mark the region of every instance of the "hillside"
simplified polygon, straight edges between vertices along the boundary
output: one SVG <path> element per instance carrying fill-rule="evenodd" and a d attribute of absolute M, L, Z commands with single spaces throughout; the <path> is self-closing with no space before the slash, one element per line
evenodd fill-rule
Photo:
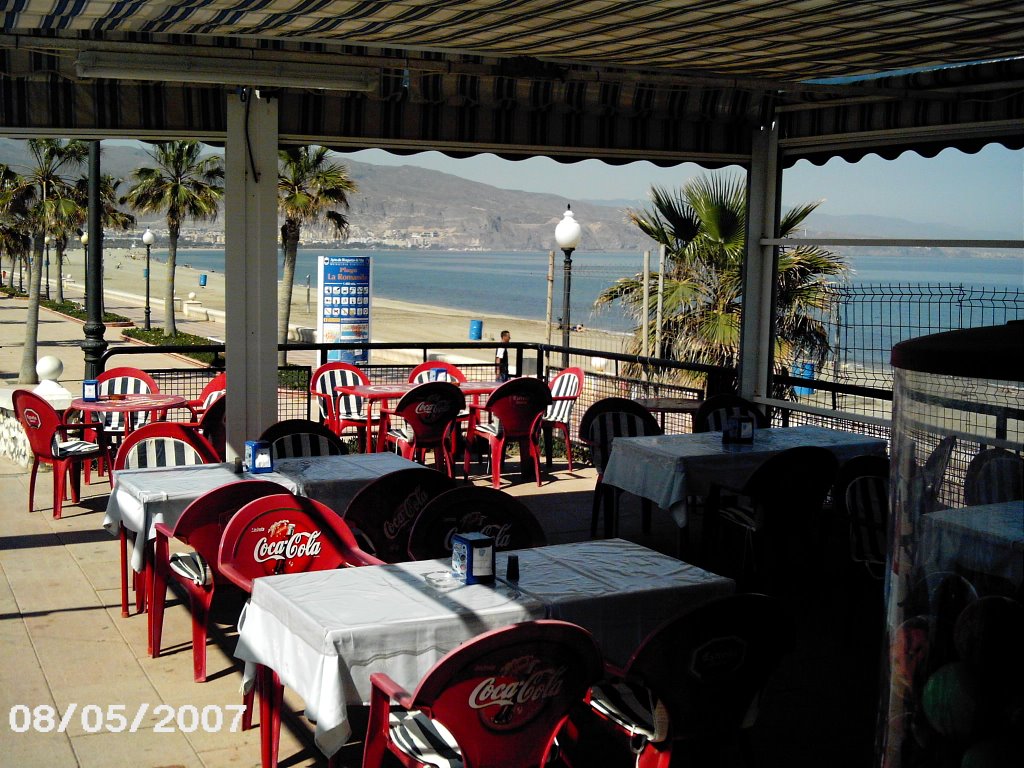
<path fill-rule="evenodd" d="M 567 202 L 571 204 L 583 229 L 582 250 L 653 250 L 655 245 L 626 221 L 626 208 L 643 206 L 646 201 L 569 201 L 557 195 L 508 190 L 412 165 L 392 166 L 376 165 L 342 159 L 359 189 L 350 199 L 351 246 L 418 247 L 507 251 L 512 250 L 544 251 L 555 247 L 553 233 Z M 982 239 L 990 235 L 957 224 L 913 222 L 894 217 L 829 214 L 827 203 L 808 218 L 805 236 Z M 152 163 L 143 145 L 106 144 L 102 145 L 102 172 L 121 178 L 127 178 L 136 167 Z M 20 171 L 29 160 L 25 141 L 0 139 L 0 161 Z M 185 227 L 185 240 L 212 243 L 223 242 L 223 220 Z M 337 242 L 328 227 L 303 227 L 304 245 L 321 245 Z M 158 232 L 166 227 L 160 217 L 139 217 L 140 227 L 151 226 Z M 942 249 L 942 255 L 964 255 L 968 249 Z M 786 201 L 787 206 L 800 201 Z"/>

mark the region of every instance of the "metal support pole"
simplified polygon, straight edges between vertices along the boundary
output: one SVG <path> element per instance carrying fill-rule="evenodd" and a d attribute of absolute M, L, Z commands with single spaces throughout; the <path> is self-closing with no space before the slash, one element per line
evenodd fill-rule
<path fill-rule="evenodd" d="M 564 254 L 563 271 L 563 288 L 562 346 L 566 348 L 570 347 L 570 305 L 572 256 L 573 248 L 567 248 L 562 250 Z M 563 359 L 562 364 L 563 368 L 569 368 L 569 354 L 567 350 L 563 354 Z"/>
<path fill-rule="evenodd" d="M 49 267 L 50 265 L 49 252 L 50 247 L 49 240 L 49 236 L 44 237 L 45 251 L 44 263 L 45 267 L 45 297 L 48 302 L 51 298 L 50 289 Z"/>
<path fill-rule="evenodd" d="M 151 245 L 146 243 L 145 282 L 145 296 L 144 319 L 144 330 L 151 331 L 151 316 L 150 293 L 150 267 Z"/>
<path fill-rule="evenodd" d="M 101 371 L 101 358 L 107 347 L 104 337 L 105 327 L 103 323 L 102 296 L 102 203 L 100 191 L 101 176 L 100 165 L 100 141 L 94 140 L 89 143 L 88 210 L 88 241 L 89 255 L 86 279 L 87 293 L 86 304 L 87 320 L 84 326 L 85 340 L 82 344 L 85 362 L 85 379 L 95 379 Z"/>
<path fill-rule="evenodd" d="M 551 345 L 552 334 L 553 294 L 555 253 L 553 250 L 548 252 L 547 290 L 546 295 L 546 311 L 545 316 L 547 327 L 547 344 Z"/>

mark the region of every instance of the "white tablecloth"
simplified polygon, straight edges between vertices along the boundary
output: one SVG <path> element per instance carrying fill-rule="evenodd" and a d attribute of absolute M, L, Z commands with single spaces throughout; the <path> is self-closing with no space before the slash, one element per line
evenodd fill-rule
<path fill-rule="evenodd" d="M 496 587 L 473 585 L 440 592 L 427 584 L 423 575 L 447 570 L 451 563 L 439 560 L 305 574 L 258 578 L 239 626 L 238 658 L 275 669 L 284 683 L 304 698 L 308 715 L 316 721 L 315 741 L 325 754 L 333 754 L 351 735 L 344 706 L 368 701 L 370 673 L 383 671 L 411 691 L 426 672 L 447 652 L 485 630 L 535 618 L 558 618 L 578 623 L 593 632 L 604 653 L 622 664 L 643 637 L 672 615 L 734 591 L 734 582 L 629 542 L 615 539 L 515 551 L 520 559 L 520 580 L 515 588 L 499 581 Z M 497 555 L 497 573 L 504 574 L 508 553 Z"/>
<path fill-rule="evenodd" d="M 816 446 L 828 448 L 840 462 L 861 454 L 886 455 L 886 440 L 844 431 L 814 426 L 756 430 L 753 445 L 722 444 L 721 432 L 641 437 L 618 437 L 613 440 L 611 453 L 602 482 L 655 502 L 660 507 L 670 511 L 679 526 L 685 526 L 687 521 L 686 500 L 688 496 L 704 496 L 713 484 L 741 485 L 764 460 L 786 449 L 802 446 Z"/>
<path fill-rule="evenodd" d="M 1024 501 L 1018 500 L 1004 503 L 935 511 L 921 517 L 922 534 L 921 549 L 927 571 L 952 571 L 958 567 L 1006 579 L 1019 588 L 1024 580 Z"/>
<path fill-rule="evenodd" d="M 136 536 L 131 562 L 132 569 L 142 571 L 146 541 L 155 537 L 155 526 L 159 521 L 172 527 L 189 504 L 200 496 L 225 484 L 250 479 L 261 479 L 278 483 L 294 493 L 318 500 L 342 514 L 355 494 L 373 480 L 385 474 L 408 468 L 427 468 L 391 453 L 277 459 L 274 472 L 254 474 L 235 474 L 232 464 L 122 470 L 115 473 L 115 486 L 109 498 L 103 526 L 116 536 L 119 522 L 134 533 L 145 532 L 145 536 Z"/>

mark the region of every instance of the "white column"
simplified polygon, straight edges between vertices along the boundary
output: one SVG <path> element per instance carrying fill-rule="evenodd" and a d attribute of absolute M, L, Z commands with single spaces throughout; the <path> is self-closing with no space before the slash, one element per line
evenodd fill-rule
<path fill-rule="evenodd" d="M 277 306 L 277 200 L 278 104 L 276 100 L 259 99 L 249 90 L 250 103 L 246 105 L 238 94 L 228 95 L 225 158 L 225 197 L 226 369 L 229 395 L 227 403 L 227 452 L 229 460 L 243 453 L 245 440 L 257 438 L 265 428 L 277 420 L 276 310 Z"/>
<path fill-rule="evenodd" d="M 777 229 L 780 174 L 778 163 L 777 130 L 775 123 L 756 132 L 753 141 L 752 159 L 748 180 L 748 213 L 745 263 L 743 273 L 743 302 L 738 389 L 741 396 L 748 398 L 768 395 L 768 375 L 772 361 L 772 347 L 774 339 L 774 278 L 776 267 L 776 249 L 772 246 L 760 246 L 761 238 L 775 238 Z"/>

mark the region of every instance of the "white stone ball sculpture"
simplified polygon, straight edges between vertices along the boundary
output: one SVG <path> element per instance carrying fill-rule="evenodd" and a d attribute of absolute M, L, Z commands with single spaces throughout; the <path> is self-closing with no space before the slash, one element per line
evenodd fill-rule
<path fill-rule="evenodd" d="M 64 369 L 62 361 L 58 358 L 54 356 L 44 356 L 37 361 L 36 368 L 37 375 L 41 381 L 58 381 Z"/>
<path fill-rule="evenodd" d="M 189 301 L 194 301 L 196 298 L 196 292 L 189 292 L 188 297 Z"/>

